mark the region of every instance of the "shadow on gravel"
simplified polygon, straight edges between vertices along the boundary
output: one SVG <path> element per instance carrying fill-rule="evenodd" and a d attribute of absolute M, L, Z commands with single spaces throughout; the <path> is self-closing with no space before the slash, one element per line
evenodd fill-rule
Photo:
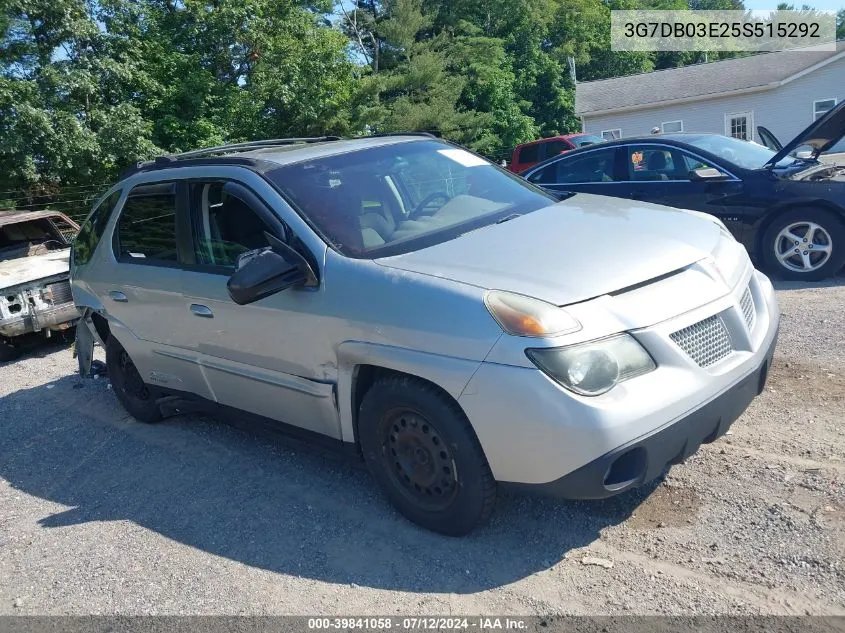
<path fill-rule="evenodd" d="M 64 332 L 54 333 L 49 339 L 42 333 L 32 333 L 23 335 L 15 338 L 15 344 L 19 349 L 19 356 L 11 361 L 0 361 L 0 369 L 27 358 L 42 358 L 50 354 L 55 353 L 58 349 L 65 348 L 71 349 L 74 339 L 74 331 L 72 328 Z"/>
<path fill-rule="evenodd" d="M 104 380 L 84 380 L 71 375 L 49 385 L 18 391 L 0 399 L 0 475 L 19 491 L 69 507 L 39 520 L 45 530 L 98 521 L 128 520 L 188 546 L 260 569 L 325 581 L 405 591 L 469 593 L 509 584 L 557 563 L 568 550 L 592 543 L 603 529 L 625 520 L 658 484 L 604 502 L 563 502 L 512 496 L 501 498 L 491 524 L 462 539 L 443 537 L 418 528 L 401 518 L 379 494 L 365 469 L 356 461 L 286 439 L 244 432 L 223 421 L 194 416 L 174 417 L 158 425 L 146 426 L 128 418 Z M 78 533 L 97 551 L 96 530 Z"/>
<path fill-rule="evenodd" d="M 845 274 L 841 274 L 825 280 L 814 282 L 789 281 L 772 278 L 772 284 L 776 290 L 802 290 L 840 287 L 845 286 Z"/>

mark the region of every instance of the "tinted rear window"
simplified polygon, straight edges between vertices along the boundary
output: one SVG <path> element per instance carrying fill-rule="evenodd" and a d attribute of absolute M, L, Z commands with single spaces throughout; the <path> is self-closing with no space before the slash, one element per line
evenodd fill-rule
<path fill-rule="evenodd" d="M 113 193 L 96 207 L 83 224 L 73 243 L 72 260 L 74 265 L 84 265 L 90 260 L 104 232 L 109 219 L 121 195 L 121 191 L 119 190 Z"/>

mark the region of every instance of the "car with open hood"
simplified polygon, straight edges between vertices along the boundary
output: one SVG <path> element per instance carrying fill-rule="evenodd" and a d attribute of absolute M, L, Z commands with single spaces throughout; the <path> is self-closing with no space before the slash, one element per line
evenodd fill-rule
<path fill-rule="evenodd" d="M 573 151 L 522 173 L 528 181 L 556 191 L 577 191 L 651 202 L 709 213 L 720 219 L 767 272 L 787 279 L 815 281 L 837 274 L 845 262 L 845 164 L 822 159 L 825 153 L 835 147 L 845 134 L 845 104 L 843 100 L 784 146 L 763 128 L 761 138 L 775 148 L 715 134 L 683 133 L 618 140 Z"/>
<path fill-rule="evenodd" d="M 47 336 L 67 330 L 72 327 L 78 316 L 71 294 L 69 280 L 69 265 L 70 243 L 79 226 L 64 214 L 52 211 L 0 210 L 0 360 L 6 361 L 15 358 L 20 352 L 19 341 L 23 335 L 42 332 Z"/>
<path fill-rule="evenodd" d="M 776 344 L 780 313 L 772 286 L 721 222 L 706 214 L 588 194 L 557 196 L 458 146 L 421 133 L 347 139 L 291 139 L 231 145 L 160 158 L 132 169 L 97 202 L 76 240 L 71 262 L 72 291 L 84 325 L 76 329 L 81 373 L 88 374 L 95 341 L 105 346 L 107 371 L 117 397 L 135 419 L 151 423 L 178 412 L 202 410 L 291 431 L 344 448 L 361 457 L 392 503 L 413 522 L 448 535 L 464 535 L 490 516 L 500 486 L 572 498 L 604 498 L 640 486 L 723 434 L 764 387 Z"/>

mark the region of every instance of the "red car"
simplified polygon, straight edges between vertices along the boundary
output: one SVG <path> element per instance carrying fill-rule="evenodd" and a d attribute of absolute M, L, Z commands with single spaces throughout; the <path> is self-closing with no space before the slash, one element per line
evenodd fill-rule
<path fill-rule="evenodd" d="M 516 147 L 513 152 L 511 162 L 508 169 L 515 173 L 519 173 L 546 159 L 578 148 L 587 145 L 603 142 L 601 137 L 585 133 L 575 133 L 577 134 L 560 135 L 521 144 Z"/>

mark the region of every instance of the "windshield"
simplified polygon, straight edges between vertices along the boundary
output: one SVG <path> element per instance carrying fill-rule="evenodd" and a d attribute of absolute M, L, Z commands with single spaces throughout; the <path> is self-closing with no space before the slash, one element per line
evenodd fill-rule
<path fill-rule="evenodd" d="M 45 218 L 0 225 L 0 261 L 43 254 L 52 250 L 67 248 L 68 245 L 60 232 L 56 230 L 51 221 Z"/>
<path fill-rule="evenodd" d="M 568 140 L 577 147 L 579 147 L 603 142 L 605 140 L 600 137 L 593 135 L 584 135 L 582 136 L 572 137 Z"/>
<path fill-rule="evenodd" d="M 717 135 L 708 135 L 687 138 L 683 140 L 701 149 L 709 152 L 745 169 L 758 169 L 763 167 L 776 153 L 764 146 L 739 139 Z M 777 166 L 785 166 L 793 163 L 794 159 L 787 157 L 779 162 Z"/>
<path fill-rule="evenodd" d="M 360 258 L 372 258 L 408 252 L 453 239 L 461 234 L 515 215 L 524 214 L 557 202 L 555 197 L 467 151 L 441 141 L 427 140 L 397 143 L 316 159 L 278 168 L 267 173 L 268 178 L 283 191 L 303 216 L 332 246 L 345 255 Z"/>

